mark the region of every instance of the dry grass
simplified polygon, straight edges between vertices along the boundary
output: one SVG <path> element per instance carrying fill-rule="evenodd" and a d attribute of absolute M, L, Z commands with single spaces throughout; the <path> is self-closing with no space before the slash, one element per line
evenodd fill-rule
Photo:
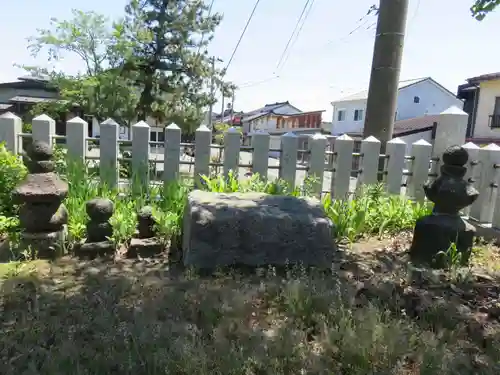
<path fill-rule="evenodd" d="M 0 266 L 2 282 L 2 333 L 0 337 L 0 374 L 100 374 L 235 374 L 250 375 L 273 374 L 385 374 L 404 375 L 451 374 L 499 374 L 500 355 L 495 320 L 491 317 L 479 328 L 473 324 L 481 311 L 466 304 L 462 295 L 468 292 L 467 286 L 485 291 L 498 302 L 498 283 L 495 274 L 486 274 L 482 266 L 500 263 L 494 247 L 483 247 L 475 256 L 476 267 L 463 271 L 466 277 L 458 270 L 445 274 L 409 269 L 405 260 L 406 239 L 370 241 L 345 251 L 336 268 L 331 273 L 307 272 L 303 269 L 240 271 L 229 271 L 213 276 L 200 276 L 191 271 L 171 271 L 163 261 L 100 261 L 82 262 L 68 257 L 51 264 L 45 262 L 15 263 Z"/>

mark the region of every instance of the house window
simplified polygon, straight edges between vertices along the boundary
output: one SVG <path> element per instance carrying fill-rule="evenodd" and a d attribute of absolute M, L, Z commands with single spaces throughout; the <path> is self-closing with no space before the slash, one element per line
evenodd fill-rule
<path fill-rule="evenodd" d="M 151 132 L 150 133 L 150 141 L 152 142 L 156 142 L 157 138 L 156 135 L 158 134 L 154 131 L 153 131 Z"/>
<path fill-rule="evenodd" d="M 363 119 L 364 111 L 361 109 L 356 109 L 354 112 L 354 121 L 362 121 Z"/>
<path fill-rule="evenodd" d="M 419 102 L 420 104 L 420 97 L 418 96 L 414 96 L 414 100 L 413 98 L 414 103 L 418 104 Z"/>
<path fill-rule="evenodd" d="M 346 110 L 342 109 L 341 109 L 337 111 L 337 121 L 342 122 L 340 121 L 345 121 L 346 115 Z"/>
<path fill-rule="evenodd" d="M 165 135 L 164 131 L 159 131 L 157 135 L 157 141 L 160 142 L 164 142 L 165 140 Z"/>

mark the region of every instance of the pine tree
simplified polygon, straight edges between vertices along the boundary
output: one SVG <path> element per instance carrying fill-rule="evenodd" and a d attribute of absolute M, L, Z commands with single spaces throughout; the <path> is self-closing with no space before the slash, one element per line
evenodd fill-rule
<path fill-rule="evenodd" d="M 162 122 L 174 122 L 183 127 L 191 129 L 201 121 L 203 109 L 213 100 L 207 88 L 213 74 L 216 80 L 220 84 L 221 72 L 212 70 L 211 57 L 206 53 L 207 46 L 221 20 L 221 15 L 217 14 L 210 15 L 207 7 L 201 0 L 131 0 L 126 8 L 125 33 L 134 46 L 133 56 L 126 61 L 125 70 L 134 73 L 138 77 L 136 81 L 140 94 L 137 109 L 138 117 L 144 121 L 149 115 Z"/>

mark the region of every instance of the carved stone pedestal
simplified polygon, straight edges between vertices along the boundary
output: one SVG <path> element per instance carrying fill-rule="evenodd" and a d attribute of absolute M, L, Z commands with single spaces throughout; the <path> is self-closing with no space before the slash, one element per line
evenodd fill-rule
<path fill-rule="evenodd" d="M 157 255 L 163 251 L 163 246 L 156 236 L 157 232 L 155 227 L 156 223 L 153 217 L 153 211 L 151 206 L 145 206 L 138 212 L 137 217 L 138 224 L 137 227 L 137 235 L 132 239 L 127 253 L 127 257 L 131 258 L 139 256 L 142 257 L 151 257 Z"/>
<path fill-rule="evenodd" d="M 476 231 L 474 227 L 458 216 L 444 215 L 437 214 L 424 217 L 418 220 L 415 226 L 413 240 L 410 252 L 410 256 L 413 262 L 421 264 L 426 264 L 436 268 L 445 268 L 449 263 L 449 259 L 450 253 L 444 254 L 439 252 L 447 252 L 451 244 L 455 244 L 457 252 L 461 254 L 459 260 L 461 265 L 466 265 L 469 261 L 472 249 L 474 236 Z"/>

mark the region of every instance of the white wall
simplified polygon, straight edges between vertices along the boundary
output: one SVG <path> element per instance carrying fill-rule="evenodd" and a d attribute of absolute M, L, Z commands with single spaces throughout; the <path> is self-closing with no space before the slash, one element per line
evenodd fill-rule
<path fill-rule="evenodd" d="M 413 85 L 399 90 L 397 104 L 397 115 L 396 120 L 403 120 L 428 115 L 439 114 L 452 106 L 463 107 L 463 102 L 450 94 L 450 93 L 439 87 L 431 81 L 423 81 Z M 419 97 L 419 103 L 414 103 L 414 98 Z"/>
<path fill-rule="evenodd" d="M 244 131 L 249 133 L 254 131 L 257 129 L 261 130 L 265 130 L 269 132 L 276 130 L 276 120 L 275 116 L 271 114 L 266 116 L 260 117 L 250 121 L 244 121 L 243 127 Z M 297 109 L 290 105 L 285 105 L 273 111 L 278 114 L 294 114 L 301 113 L 301 111 Z"/>
<path fill-rule="evenodd" d="M 364 124 L 364 116 L 366 111 L 366 107 L 367 99 L 360 99 L 362 100 L 347 101 L 345 102 L 335 103 L 334 108 L 332 120 L 332 135 L 339 135 L 343 133 L 356 132 L 362 132 Z M 362 109 L 364 112 L 362 121 L 354 121 L 354 111 L 357 109 Z M 341 110 L 346 110 L 346 116 L 344 121 L 337 121 L 338 111 Z"/>

